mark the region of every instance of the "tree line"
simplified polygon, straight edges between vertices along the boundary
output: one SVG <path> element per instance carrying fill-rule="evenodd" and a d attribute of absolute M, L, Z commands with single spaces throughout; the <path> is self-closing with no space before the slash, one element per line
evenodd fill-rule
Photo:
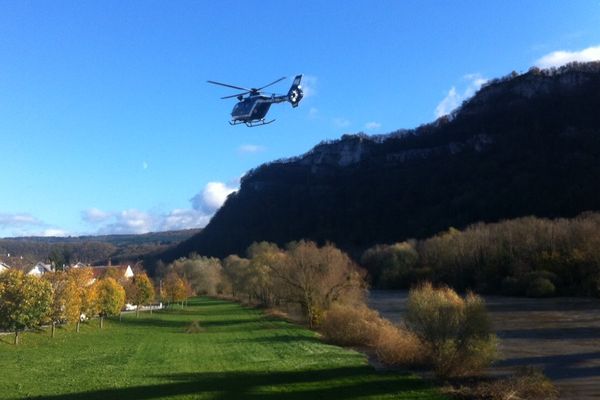
<path fill-rule="evenodd" d="M 19 344 L 19 334 L 26 330 L 37 329 L 44 325 L 51 325 L 51 334 L 54 338 L 56 325 L 76 325 L 76 331 L 79 332 L 81 323 L 97 316 L 100 321 L 100 328 L 103 327 L 104 318 L 120 314 L 127 302 L 136 306 L 136 315 L 139 315 L 139 307 L 151 303 L 157 296 L 153 282 L 142 270 L 132 278 L 127 280 L 114 269 L 109 268 L 102 277 L 96 279 L 91 268 L 73 268 L 66 271 L 58 271 L 44 274 L 41 278 L 25 274 L 21 271 L 12 269 L 0 274 L 0 330 L 15 332 L 14 344 Z M 189 294 L 186 283 L 175 274 L 167 277 L 158 295 L 170 302 L 182 302 Z"/>
<path fill-rule="evenodd" d="M 408 288 L 419 282 L 428 281 L 447 284 L 461 291 L 469 289 L 479 292 L 512 295 L 523 295 L 535 297 L 559 295 L 572 296 L 600 296 L 600 213 L 587 212 L 571 219 L 551 219 L 527 217 L 487 224 L 479 223 L 460 230 L 451 228 L 425 240 L 411 240 L 393 244 L 372 246 L 362 254 L 361 263 L 369 272 L 372 285 L 378 288 L 393 289 Z"/>
<path fill-rule="evenodd" d="M 294 309 L 302 316 L 310 327 L 315 327 L 320 323 L 325 312 L 335 303 L 345 303 L 362 302 L 366 293 L 365 272 L 354 263 L 349 256 L 331 244 L 320 247 L 309 241 L 289 242 L 284 248 L 268 242 L 253 243 L 247 250 L 246 257 L 231 255 L 222 260 L 192 254 L 188 257 L 179 259 L 170 264 L 159 263 L 157 270 L 159 276 L 169 277 L 175 274 L 189 283 L 191 291 L 199 294 L 216 295 L 224 295 L 245 302 L 264 307 Z"/>

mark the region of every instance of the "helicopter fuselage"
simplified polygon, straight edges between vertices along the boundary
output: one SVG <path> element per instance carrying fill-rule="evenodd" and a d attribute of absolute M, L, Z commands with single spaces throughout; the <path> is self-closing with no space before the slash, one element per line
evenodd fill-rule
<path fill-rule="evenodd" d="M 243 123 L 263 120 L 270 108 L 271 104 L 284 102 L 288 100 L 286 96 L 276 96 L 252 95 L 238 102 L 234 107 L 231 113 L 233 123 Z"/>

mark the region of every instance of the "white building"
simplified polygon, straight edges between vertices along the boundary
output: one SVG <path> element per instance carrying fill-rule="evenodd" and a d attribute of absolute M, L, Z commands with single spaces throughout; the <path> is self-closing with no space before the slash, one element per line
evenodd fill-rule
<path fill-rule="evenodd" d="M 39 277 L 49 272 L 53 272 L 53 267 L 49 264 L 45 264 L 41 262 L 39 262 L 26 273 L 29 275 L 31 275 Z"/>
<path fill-rule="evenodd" d="M 4 272 L 10 269 L 11 267 L 7 264 L 3 262 L 0 261 L 0 273 Z"/>

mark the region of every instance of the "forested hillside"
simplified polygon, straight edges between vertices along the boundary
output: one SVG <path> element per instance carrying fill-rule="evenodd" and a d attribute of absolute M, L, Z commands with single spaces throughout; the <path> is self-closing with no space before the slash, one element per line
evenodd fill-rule
<path fill-rule="evenodd" d="M 30 267 L 39 261 L 52 262 L 58 265 L 80 262 L 88 264 L 106 264 L 109 258 L 114 263 L 140 260 L 149 253 L 160 252 L 183 241 L 198 233 L 200 229 L 172 231 L 141 234 L 66 237 L 20 237 L 0 239 L 0 260 L 14 267 Z"/>

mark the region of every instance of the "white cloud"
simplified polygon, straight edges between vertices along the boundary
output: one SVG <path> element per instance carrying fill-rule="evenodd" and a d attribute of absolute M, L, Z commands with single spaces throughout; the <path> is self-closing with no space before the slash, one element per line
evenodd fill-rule
<path fill-rule="evenodd" d="M 109 219 L 113 216 L 113 213 L 103 211 L 97 208 L 91 208 L 81 212 L 81 218 L 85 221 L 89 223 L 95 223 L 105 221 Z"/>
<path fill-rule="evenodd" d="M 337 128 L 344 128 L 349 126 L 350 125 L 350 121 L 344 118 L 338 117 L 334 118 L 332 120 L 333 125 Z"/>
<path fill-rule="evenodd" d="M 28 213 L 0 213 L 0 228 L 18 228 L 26 226 L 41 226 L 45 224 L 42 221 Z"/>
<path fill-rule="evenodd" d="M 535 62 L 535 65 L 542 68 L 558 67 L 571 62 L 587 62 L 600 60 L 600 46 L 592 46 L 579 51 L 555 51 L 542 57 Z"/>
<path fill-rule="evenodd" d="M 302 89 L 304 95 L 304 99 L 315 96 L 317 93 L 317 77 L 309 75 L 303 75 L 303 77 L 300 85 Z"/>
<path fill-rule="evenodd" d="M 461 96 L 457 92 L 455 87 L 453 86 L 448 92 L 442 101 L 436 106 L 435 113 L 436 118 L 449 114 L 453 110 L 459 106 L 461 102 Z"/>
<path fill-rule="evenodd" d="M 368 130 L 375 130 L 380 128 L 381 127 L 381 123 L 372 121 L 373 122 L 367 122 L 365 125 L 365 129 Z"/>
<path fill-rule="evenodd" d="M 196 195 L 191 199 L 192 207 L 196 210 L 205 212 L 207 214 L 211 214 L 217 211 L 224 203 L 228 195 L 236 191 L 238 188 L 231 187 L 221 182 L 209 182 L 200 193 Z"/>
<path fill-rule="evenodd" d="M 101 227 L 97 232 L 101 234 L 139 234 L 153 231 L 156 225 L 156 217 L 148 213 L 135 209 L 129 209 L 123 211 L 112 213 L 111 222 Z"/>
<path fill-rule="evenodd" d="M 178 230 L 203 227 L 207 225 L 213 215 L 207 215 L 200 211 L 192 209 L 176 209 L 164 216 L 159 230 Z"/>
<path fill-rule="evenodd" d="M 479 74 L 468 74 L 463 76 L 463 80 L 467 82 L 467 87 L 460 93 L 454 85 L 452 87 L 442 101 L 437 105 L 434 113 L 437 118 L 450 114 L 455 109 L 461 105 L 463 101 L 474 95 L 477 90 L 485 83 L 488 81 Z"/>
<path fill-rule="evenodd" d="M 254 153 L 262 152 L 266 150 L 266 147 L 261 145 L 247 144 L 245 144 L 238 147 L 238 152 L 243 154 Z"/>
<path fill-rule="evenodd" d="M 70 236 L 68 232 L 62 229 L 54 228 L 48 228 L 41 232 L 41 236 L 50 237 L 63 237 Z"/>
<path fill-rule="evenodd" d="M 95 208 L 91 208 L 81 212 L 81 219 L 93 226 L 98 234 L 136 234 L 160 231 L 199 228 L 206 226 L 214 214 L 223 204 L 229 194 L 235 192 L 237 188 L 221 182 L 209 182 L 200 192 L 190 199 L 191 208 L 179 208 L 166 212 L 147 212 L 136 209 L 129 209 L 121 211 L 105 211 Z"/>
<path fill-rule="evenodd" d="M 143 161 L 142 165 L 142 169 L 144 169 L 144 170 L 148 169 L 148 163 L 145 161 Z"/>

